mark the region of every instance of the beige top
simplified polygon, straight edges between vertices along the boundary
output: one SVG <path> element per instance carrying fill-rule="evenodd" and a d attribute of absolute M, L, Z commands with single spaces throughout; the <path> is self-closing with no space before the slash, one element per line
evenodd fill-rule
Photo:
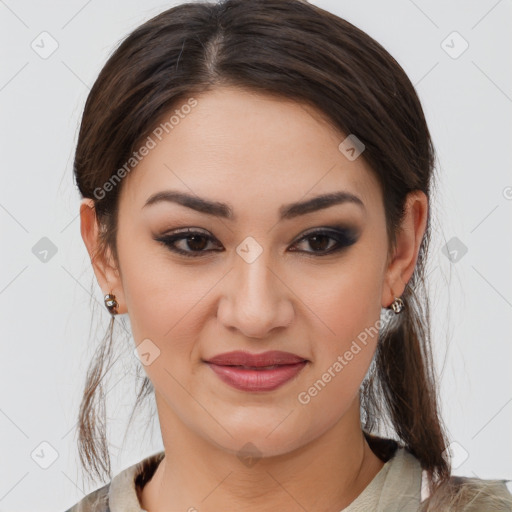
<path fill-rule="evenodd" d="M 347 507 L 339 512 L 387 512 L 391 510 L 403 512 L 417 512 L 420 502 L 427 497 L 426 486 L 426 472 L 422 471 L 419 461 L 409 452 L 405 448 L 399 447 L 357 498 Z M 66 512 L 146 512 L 141 507 L 138 498 L 136 486 L 149 480 L 164 455 L 163 450 L 125 469 L 115 476 L 110 483 L 88 495 Z"/>
<path fill-rule="evenodd" d="M 387 461 L 378 473 L 354 501 L 340 512 L 366 512 L 370 511 L 380 512 L 396 510 L 403 512 L 417 512 L 422 501 L 428 497 L 426 471 L 422 471 L 419 461 L 404 448 L 398 448 L 393 457 Z"/>

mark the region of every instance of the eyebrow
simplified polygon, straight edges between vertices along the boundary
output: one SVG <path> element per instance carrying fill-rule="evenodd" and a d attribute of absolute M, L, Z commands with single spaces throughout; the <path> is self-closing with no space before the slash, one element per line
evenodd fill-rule
<path fill-rule="evenodd" d="M 236 217 L 233 212 L 233 210 L 228 204 L 203 198 L 183 192 L 172 190 L 166 190 L 152 194 L 144 204 L 143 208 L 161 202 L 172 202 L 197 211 L 201 213 L 234 221 Z M 283 205 L 279 208 L 279 220 L 289 220 L 309 213 L 328 208 L 335 205 L 347 203 L 355 204 L 365 210 L 364 202 L 357 196 L 347 191 L 338 191 L 338 192 L 323 194 L 304 201 L 295 202 Z"/>

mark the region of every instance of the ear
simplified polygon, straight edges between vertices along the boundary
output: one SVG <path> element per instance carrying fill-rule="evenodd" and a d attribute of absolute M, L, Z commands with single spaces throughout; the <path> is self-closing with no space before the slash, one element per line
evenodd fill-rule
<path fill-rule="evenodd" d="M 400 297 L 403 293 L 407 283 L 410 279 L 414 271 L 418 257 L 419 249 L 426 228 L 428 212 L 428 199 L 424 192 L 418 190 L 414 190 L 408 194 L 406 201 L 404 218 L 396 237 L 396 247 L 393 254 L 390 258 L 386 271 L 385 284 L 383 288 L 382 301 L 383 307 L 389 307 L 395 297 Z"/>
<path fill-rule="evenodd" d="M 118 303 L 118 314 L 126 313 L 124 296 L 121 278 L 119 270 L 116 265 L 110 249 L 102 249 L 100 244 L 99 231 L 94 202 L 91 198 L 83 198 L 80 204 L 81 235 L 89 254 L 95 275 L 99 285 L 102 290 L 103 296 L 108 293 L 114 294 Z"/>

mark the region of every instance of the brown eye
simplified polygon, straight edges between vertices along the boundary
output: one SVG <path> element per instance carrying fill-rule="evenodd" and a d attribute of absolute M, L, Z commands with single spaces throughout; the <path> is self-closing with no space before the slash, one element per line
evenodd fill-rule
<path fill-rule="evenodd" d="M 352 230 L 348 229 L 338 229 L 334 230 L 319 230 L 310 232 L 299 239 L 294 246 L 305 241 L 313 251 L 298 251 L 314 254 L 319 252 L 318 256 L 331 254 L 339 251 L 346 247 L 354 244 L 357 240 L 357 234 Z"/>
<path fill-rule="evenodd" d="M 310 250 L 303 250 L 291 249 L 291 252 L 296 252 L 305 253 L 309 255 L 318 256 L 330 255 L 343 249 L 353 244 L 357 241 L 358 236 L 355 230 L 343 228 L 329 229 L 324 229 L 312 231 L 302 236 L 292 247 L 297 247 L 298 244 L 307 244 Z M 210 235 L 192 228 L 181 229 L 181 230 L 154 238 L 157 241 L 165 245 L 169 250 L 187 257 L 198 257 L 214 251 L 219 253 L 223 249 L 208 249 L 209 243 L 214 246 L 221 247 L 221 245 L 215 243 L 216 239 Z"/>
<path fill-rule="evenodd" d="M 316 235 L 310 236 L 305 239 L 309 241 L 309 245 L 313 248 L 315 252 L 320 252 L 329 249 L 329 244 L 336 241 L 335 239 L 327 235 L 323 234 Z"/>
<path fill-rule="evenodd" d="M 201 235 L 190 235 L 185 238 L 186 242 L 186 244 L 191 250 L 196 251 L 200 251 L 204 249 L 207 245 L 208 244 L 208 240 L 205 236 Z"/>
<path fill-rule="evenodd" d="M 214 238 L 202 232 L 192 230 L 190 227 L 185 230 L 181 230 L 172 234 L 163 235 L 155 238 L 155 240 L 162 243 L 172 251 L 190 257 L 197 257 L 203 254 L 211 251 L 206 249 L 209 243 L 215 241 Z M 181 246 L 176 245 L 180 241 Z"/>

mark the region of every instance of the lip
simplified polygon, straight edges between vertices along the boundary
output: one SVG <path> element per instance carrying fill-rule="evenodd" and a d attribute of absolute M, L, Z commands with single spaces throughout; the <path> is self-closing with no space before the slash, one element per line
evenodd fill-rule
<path fill-rule="evenodd" d="M 283 385 L 294 377 L 307 365 L 308 361 L 301 357 L 287 352 L 272 351 L 256 354 L 240 351 L 236 351 L 218 355 L 211 358 L 205 362 L 223 382 L 239 390 L 253 392 L 274 390 Z M 273 368 L 265 368 L 271 366 Z"/>
<path fill-rule="evenodd" d="M 306 359 L 290 352 L 276 351 L 269 351 L 261 353 L 252 353 L 244 351 L 231 351 L 233 352 L 224 353 L 210 358 L 205 361 L 216 365 L 229 366 L 238 366 L 261 367 L 275 365 L 285 365 L 294 364 L 306 361 Z"/>

